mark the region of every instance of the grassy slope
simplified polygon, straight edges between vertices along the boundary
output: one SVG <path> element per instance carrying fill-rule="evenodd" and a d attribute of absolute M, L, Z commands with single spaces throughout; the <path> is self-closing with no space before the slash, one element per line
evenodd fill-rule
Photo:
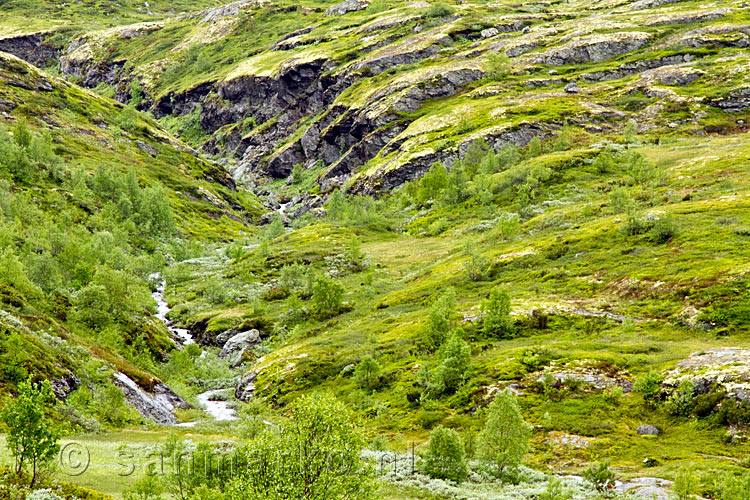
<path fill-rule="evenodd" d="M 175 218 L 179 237 L 208 241 L 230 238 L 244 230 L 260 212 L 258 203 L 251 195 L 230 189 L 231 181 L 223 170 L 191 153 L 187 147 L 164 131 L 153 121 L 119 104 L 46 74 L 12 56 L 0 52 L 0 98 L 17 106 L 2 121 L 3 127 L 24 120 L 34 133 L 45 137 L 53 144 L 53 151 L 62 159 L 65 176 L 78 169 L 90 177 L 101 169 L 135 172 L 142 185 L 149 186 L 157 183 L 164 186 Z M 81 352 L 88 353 L 149 386 L 154 377 L 125 360 L 120 353 L 72 332 L 66 313 L 70 314 L 70 296 L 56 293 L 43 294 L 32 288 L 25 290 L 3 284 L 3 338 L 13 332 L 20 334 L 28 370 L 54 378 L 72 370 L 77 373 L 82 365 Z M 102 207 L 69 208 L 79 200 L 67 185 L 41 181 L 33 186 L 18 184 L 3 185 L 16 198 L 24 196 L 30 213 L 38 209 L 42 224 L 61 207 L 76 215 L 65 230 L 71 241 L 90 231 L 98 231 L 94 216 Z M 144 310 L 136 320 L 142 333 L 159 349 L 170 346 L 163 324 Z M 13 244 L 19 249 L 42 244 L 46 230 L 44 225 L 36 228 L 28 227 L 25 234 L 13 235 Z M 154 149 L 147 152 L 142 149 L 145 144 Z"/>
<path fill-rule="evenodd" d="M 355 406 L 369 421 L 374 434 L 421 441 L 438 422 L 470 434 L 482 422 L 472 411 L 489 388 L 528 378 L 529 369 L 520 362 L 530 348 L 542 348 L 563 367 L 566 363 L 610 364 L 628 379 L 655 369 L 663 371 L 691 353 L 718 346 L 750 346 L 744 327 L 736 325 L 704 331 L 679 325 L 687 306 L 702 308 L 746 287 L 744 263 L 748 258 L 743 229 L 750 223 L 745 214 L 750 188 L 747 175 L 750 151 L 743 136 L 681 139 L 657 146 L 633 147 L 666 172 L 666 182 L 652 190 L 633 189 L 642 212 L 672 214 L 680 230 L 666 245 L 653 244 L 644 236 L 627 236 L 622 233 L 624 214 L 612 213 L 609 191 L 627 175 L 618 169 L 604 174 L 594 171 L 590 164 L 569 161 L 590 152 L 551 153 L 531 161 L 557 166 L 555 180 L 545 185 L 519 233 L 504 241 L 497 230 L 469 231 L 477 223 L 514 208 L 513 199 L 497 200 L 491 207 L 463 206 L 434 211 L 411 222 L 410 233 L 393 233 L 366 226 L 317 222 L 272 241 L 266 260 L 252 252 L 223 273 L 226 287 L 275 282 L 280 265 L 297 261 L 327 270 L 324 258 L 342 254 L 351 236 L 359 236 L 371 270 L 342 277 L 353 310 L 325 322 L 308 321 L 293 329 L 280 327 L 288 305 L 281 301 L 264 302 L 265 316 L 278 323 L 265 354 L 257 363 L 259 396 L 281 406 L 305 390 L 329 389 Z M 747 445 L 724 445 L 724 431 L 689 420 L 675 419 L 645 406 L 640 395 L 630 394 L 614 405 L 598 391 L 582 390 L 555 402 L 532 392 L 521 399 L 528 419 L 544 428 L 535 433 L 535 451 L 529 461 L 542 468 L 574 470 L 588 461 L 607 458 L 624 473 L 671 476 L 681 465 L 698 464 L 704 471 L 729 468 L 748 451 Z M 473 364 L 469 383 L 455 395 L 419 406 L 408 403 L 405 395 L 414 389 L 416 366 L 430 359 L 419 340 L 427 306 L 447 285 L 457 287 L 461 314 L 473 317 L 491 286 L 507 287 L 513 298 L 513 309 L 522 325 L 520 338 L 509 340 L 486 339 L 470 322 L 464 325 L 466 337 L 472 340 Z M 175 310 L 187 323 L 209 319 L 208 328 L 217 331 L 252 320 L 259 313 L 255 301 L 218 309 L 195 298 L 202 282 L 182 282 L 171 289 L 172 302 L 187 302 Z M 375 355 L 383 367 L 382 385 L 372 394 L 357 388 L 351 376 L 339 374 L 348 363 L 355 363 L 367 353 Z M 467 246 L 494 262 L 497 270 L 490 281 L 470 282 L 464 270 Z M 592 437 L 592 446 L 579 450 L 551 446 L 547 441 L 556 431 Z M 648 321 L 619 321 L 571 314 L 576 309 L 613 312 Z M 646 440 L 635 435 L 635 428 L 646 421 L 661 425 L 666 431 L 658 440 Z M 447 219 L 449 229 L 438 236 L 419 236 L 435 216 Z M 550 313 L 549 328 L 540 331 L 526 315 L 535 308 Z M 642 470 L 643 457 L 655 457 L 663 466 Z M 366 273 L 374 274 L 374 295 L 365 292 Z M 547 412 L 552 423 L 543 423 Z"/>

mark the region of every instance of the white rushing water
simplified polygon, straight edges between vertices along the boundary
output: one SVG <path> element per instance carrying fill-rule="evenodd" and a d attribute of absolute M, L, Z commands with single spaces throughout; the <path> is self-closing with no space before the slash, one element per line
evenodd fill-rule
<path fill-rule="evenodd" d="M 152 294 L 157 303 L 157 312 L 156 316 L 167 326 L 169 332 L 175 336 L 180 340 L 182 346 L 194 343 L 194 340 L 189 330 L 175 327 L 167 318 L 170 308 L 164 297 L 164 293 L 166 285 L 166 280 L 161 279 L 157 288 Z M 228 421 L 237 419 L 235 410 L 229 406 L 229 403 L 225 401 L 212 401 L 211 397 L 224 391 L 226 389 L 216 389 L 203 392 L 197 396 L 198 401 L 205 407 L 205 411 L 217 421 Z M 178 425 L 180 426 L 191 427 L 199 422 L 187 422 Z M 152 279 L 159 280 L 161 277 L 158 273 L 151 276 Z"/>

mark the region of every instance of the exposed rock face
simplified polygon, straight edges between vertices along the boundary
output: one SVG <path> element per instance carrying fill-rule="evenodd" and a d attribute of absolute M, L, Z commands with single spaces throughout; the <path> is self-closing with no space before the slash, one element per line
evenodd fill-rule
<path fill-rule="evenodd" d="M 653 17 L 646 21 L 646 24 L 650 26 L 654 26 L 674 24 L 682 24 L 715 20 L 723 17 L 733 11 L 730 9 L 720 9 L 715 11 L 703 12 L 693 12 L 685 14 L 666 15 Z"/>
<path fill-rule="evenodd" d="M 667 56 L 661 58 L 648 60 L 641 60 L 624 64 L 614 69 L 582 74 L 582 78 L 591 82 L 597 82 L 613 80 L 664 66 L 673 65 L 691 62 L 696 58 L 690 54 Z"/>
<path fill-rule="evenodd" d="M 132 379 L 119 372 L 114 375 L 114 382 L 121 388 L 126 399 L 144 417 L 160 424 L 173 425 L 177 423 L 177 419 L 174 415 L 175 408 L 189 408 L 188 404 L 168 387 L 161 383 L 155 384 L 152 394 L 141 389 Z"/>
<path fill-rule="evenodd" d="M 54 90 L 54 87 L 49 79 L 38 69 L 29 67 L 27 64 L 15 56 L 0 52 L 0 68 L 8 71 L 3 71 L 2 82 L 8 85 L 33 91 L 49 92 Z"/>
<path fill-rule="evenodd" d="M 369 6 L 369 0 L 344 0 L 344 1 L 336 5 L 330 7 L 325 11 L 326 15 L 343 15 L 350 12 L 364 10 Z"/>
<path fill-rule="evenodd" d="M 66 375 L 58 379 L 51 380 L 51 385 L 56 397 L 60 400 L 64 401 L 70 393 L 77 389 L 81 385 L 81 381 L 76 375 L 69 371 Z"/>
<path fill-rule="evenodd" d="M 674 85 L 678 86 L 687 85 L 693 82 L 705 74 L 705 72 L 696 68 L 688 67 L 662 67 L 644 72 L 640 77 L 647 82 L 657 83 L 667 85 Z"/>
<path fill-rule="evenodd" d="M 682 380 L 691 380 L 698 394 L 706 392 L 714 385 L 722 386 L 727 391 L 727 395 L 743 401 L 750 401 L 750 349 L 734 348 L 717 348 L 692 354 L 687 358 L 679 362 L 675 368 L 665 374 L 664 386 L 677 387 Z"/>
<path fill-rule="evenodd" d="M 711 102 L 711 105 L 718 107 L 731 112 L 739 112 L 750 108 L 750 87 L 746 86 L 737 88 L 729 92 L 724 98 L 717 100 Z"/>
<path fill-rule="evenodd" d="M 238 383 L 235 390 L 235 397 L 241 401 L 246 402 L 254 396 L 255 390 L 255 381 L 257 377 L 257 372 L 251 372 L 242 377 L 242 379 Z"/>
<path fill-rule="evenodd" d="M 35 33 L 15 37 L 11 37 L 0 39 L 0 51 L 9 53 L 37 66 L 43 67 L 48 66 L 58 60 L 60 56 L 60 50 L 48 44 L 44 40 L 45 33 Z"/>
<path fill-rule="evenodd" d="M 575 40 L 565 45 L 551 49 L 537 57 L 536 62 L 540 64 L 563 65 L 590 62 L 600 62 L 643 47 L 650 42 L 651 36 L 644 32 L 625 32 L 605 35 L 593 35 Z"/>

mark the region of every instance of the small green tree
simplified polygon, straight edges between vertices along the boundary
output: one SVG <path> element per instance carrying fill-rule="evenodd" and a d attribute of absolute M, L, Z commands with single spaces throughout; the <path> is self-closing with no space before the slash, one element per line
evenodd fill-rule
<path fill-rule="evenodd" d="M 423 204 L 431 200 L 438 200 L 441 196 L 448 184 L 448 173 L 445 166 L 437 162 L 432 165 L 429 171 L 425 174 L 419 182 L 419 187 L 417 193 L 417 197 L 420 204 Z"/>
<path fill-rule="evenodd" d="M 494 465 L 498 476 L 502 477 L 515 472 L 529 449 L 529 442 L 531 435 L 531 426 L 525 422 L 516 399 L 507 389 L 498 394 L 489 406 L 485 425 L 478 438 L 480 455 L 484 460 Z"/>
<path fill-rule="evenodd" d="M 361 387 L 372 388 L 377 382 L 381 370 L 380 366 L 377 362 L 371 355 L 367 355 L 358 364 L 354 372 L 354 377 L 356 381 Z"/>
<path fill-rule="evenodd" d="M 526 157 L 531 158 L 536 157 L 541 155 L 543 151 L 542 149 L 542 145 L 541 141 L 537 135 L 526 145 Z"/>
<path fill-rule="evenodd" d="M 431 432 L 427 451 L 425 455 L 423 468 L 425 473 L 434 478 L 453 480 L 460 483 L 465 480 L 468 474 L 468 468 L 465 457 L 465 452 L 463 444 L 460 437 L 456 431 L 439 426 Z"/>
<path fill-rule="evenodd" d="M 431 305 L 425 327 L 425 334 L 428 347 L 432 350 L 437 350 L 444 343 L 448 336 L 455 326 L 457 317 L 456 308 L 457 299 L 455 289 L 450 287 Z"/>
<path fill-rule="evenodd" d="M 681 381 L 677 389 L 666 401 L 666 409 L 668 413 L 674 416 L 689 416 L 695 406 L 695 390 L 692 381 L 686 379 Z"/>
<path fill-rule="evenodd" d="M 60 435 L 53 423 L 45 415 L 46 408 L 54 403 L 55 397 L 49 382 L 33 383 L 27 380 L 19 384 L 17 397 L 9 401 L 0 418 L 8 427 L 7 445 L 15 461 L 15 471 L 19 476 L 27 467 L 31 467 L 31 487 L 35 485 L 38 473 L 54 459 L 60 448 L 58 443 Z"/>
<path fill-rule="evenodd" d="M 328 318 L 334 316 L 340 312 L 343 298 L 345 290 L 342 284 L 326 275 L 321 274 L 314 279 L 312 286 L 312 298 L 317 316 L 321 318 Z"/>
<path fill-rule="evenodd" d="M 471 362 L 471 352 L 469 347 L 458 334 L 452 333 L 438 352 L 439 363 L 433 368 L 425 367 L 419 372 L 418 377 L 419 383 L 425 387 L 423 397 L 428 398 L 437 397 L 443 394 L 454 393 L 464 381 Z"/>
<path fill-rule="evenodd" d="M 506 291 L 499 288 L 493 288 L 490 292 L 489 298 L 482 303 L 481 308 L 481 313 L 483 314 L 482 327 L 483 332 L 487 335 L 505 338 L 511 337 L 515 332 L 515 326 L 510 314 L 511 310 L 510 303 L 510 296 Z"/>
<path fill-rule="evenodd" d="M 276 433 L 267 432 L 251 442 L 247 449 L 246 464 L 228 489 L 227 498 L 231 500 L 287 500 L 292 499 L 367 500 L 372 498 L 376 489 L 374 465 L 362 458 L 361 453 L 366 443 L 365 436 L 357 426 L 353 413 L 343 404 L 328 394 L 312 394 L 300 397 L 293 405 L 292 417 L 280 425 Z"/>

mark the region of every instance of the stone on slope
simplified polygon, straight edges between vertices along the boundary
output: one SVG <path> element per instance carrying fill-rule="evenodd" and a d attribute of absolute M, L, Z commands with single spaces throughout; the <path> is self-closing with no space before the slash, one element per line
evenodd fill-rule
<path fill-rule="evenodd" d="M 256 329 L 241 332 L 235 335 L 226 341 L 219 355 L 220 358 L 224 359 L 228 359 L 231 366 L 236 366 L 241 362 L 243 354 L 248 350 L 259 343 L 260 343 L 260 332 Z"/>
<path fill-rule="evenodd" d="M 257 377 L 257 372 L 250 372 L 241 378 L 237 385 L 235 389 L 235 396 L 239 401 L 247 402 L 254 395 L 255 391 L 255 381 Z"/>
<path fill-rule="evenodd" d="M 325 14 L 329 16 L 336 15 L 342 15 L 346 14 L 350 12 L 359 11 L 366 9 L 369 5 L 369 0 L 344 0 L 344 1 L 336 5 L 330 7 L 326 9 Z"/>

